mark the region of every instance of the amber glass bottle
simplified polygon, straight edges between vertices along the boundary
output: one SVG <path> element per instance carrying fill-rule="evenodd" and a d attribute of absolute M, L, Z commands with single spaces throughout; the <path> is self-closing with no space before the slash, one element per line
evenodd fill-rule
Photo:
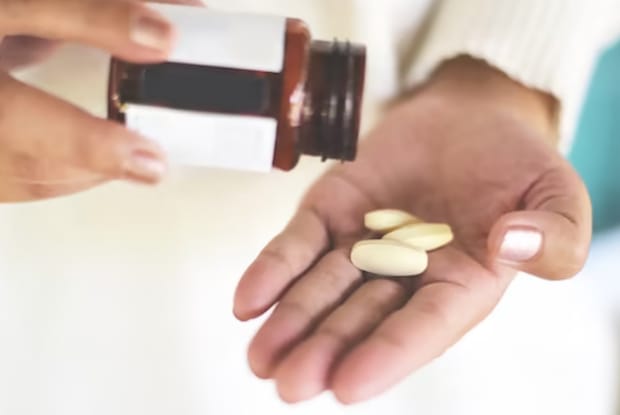
<path fill-rule="evenodd" d="M 160 64 L 138 65 L 112 59 L 109 86 L 108 116 L 162 143 L 169 151 L 173 162 L 248 170 L 293 169 L 302 154 L 351 162 L 356 156 L 364 82 L 366 54 L 364 46 L 338 41 L 329 42 L 313 40 L 306 24 L 302 20 L 238 14 L 231 14 L 185 6 L 157 5 L 161 12 L 172 20 L 180 34 L 177 47 L 168 61 Z"/>

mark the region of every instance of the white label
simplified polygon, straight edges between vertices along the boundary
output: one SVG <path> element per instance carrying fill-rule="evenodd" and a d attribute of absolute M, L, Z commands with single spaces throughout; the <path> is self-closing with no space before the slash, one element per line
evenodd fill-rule
<path fill-rule="evenodd" d="M 151 4 L 150 6 L 163 15 L 174 25 L 177 33 L 177 40 L 168 61 L 178 63 L 252 70 L 278 73 L 282 71 L 285 49 L 286 19 L 281 17 L 236 13 L 219 12 L 208 8 L 163 4 Z"/>
<path fill-rule="evenodd" d="M 160 144 L 166 152 L 171 163 L 178 164 L 262 172 L 271 171 L 274 155 L 277 127 L 276 119 L 258 117 L 204 113 L 132 104 L 128 104 L 125 113 L 127 127 Z"/>

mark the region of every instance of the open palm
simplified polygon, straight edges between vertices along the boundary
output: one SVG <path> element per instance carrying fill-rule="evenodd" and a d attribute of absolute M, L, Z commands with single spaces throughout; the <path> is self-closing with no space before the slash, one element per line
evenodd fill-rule
<path fill-rule="evenodd" d="M 275 379 L 282 399 L 292 402 L 308 399 L 330 388 L 339 400 L 349 404 L 378 394 L 445 351 L 493 310 L 518 269 L 552 279 L 568 277 L 577 272 L 585 259 L 590 237 L 590 206 L 586 190 L 576 173 L 551 145 L 541 130 L 533 127 L 507 107 L 481 100 L 437 99 L 420 95 L 392 110 L 381 124 L 363 141 L 357 163 L 334 167 L 311 188 L 288 227 L 267 246 L 243 277 L 236 294 L 235 313 L 242 321 L 259 316 L 277 302 L 277 306 L 249 347 L 250 366 L 258 376 Z M 428 222 L 447 222 L 454 228 L 455 242 L 449 247 L 431 254 L 428 272 L 415 279 L 367 279 L 348 261 L 352 244 L 368 235 L 363 227 L 364 212 L 379 208 L 403 208 Z M 533 247 L 522 246 L 524 241 L 539 243 Z"/>

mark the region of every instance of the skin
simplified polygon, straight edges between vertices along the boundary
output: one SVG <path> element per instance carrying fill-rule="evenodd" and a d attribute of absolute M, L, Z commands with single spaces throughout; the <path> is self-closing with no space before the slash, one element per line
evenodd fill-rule
<path fill-rule="evenodd" d="M 307 193 L 291 223 L 267 245 L 239 282 L 233 311 L 241 321 L 256 318 L 275 305 L 274 310 L 253 339 L 248 352 L 250 366 L 258 377 L 274 380 L 282 400 L 293 403 L 310 399 L 324 391 L 331 391 L 340 402 L 349 404 L 373 398 L 443 353 L 492 311 L 519 270 L 550 279 L 568 278 L 580 270 L 586 258 L 591 236 L 591 207 L 587 191 L 574 169 L 556 152 L 555 103 L 551 97 L 521 86 L 483 63 L 467 58 L 458 58 L 444 64 L 429 83 L 397 104 L 364 140 L 355 163 L 336 166 L 324 175 Z M 378 208 L 400 208 L 431 222 L 446 222 L 452 225 L 457 240 L 447 248 L 431 253 L 429 271 L 414 279 L 370 279 L 367 283 L 349 261 L 351 244 L 368 236 L 363 227 L 363 213 Z M 505 262 L 498 255 L 505 234 L 512 229 L 531 229 L 543 233 L 543 245 L 537 256 L 523 263 Z"/>
<path fill-rule="evenodd" d="M 7 71 L 38 63 L 51 55 L 63 41 L 79 42 L 106 50 L 115 56 L 133 62 L 156 62 L 165 60 L 174 40 L 174 30 L 163 18 L 139 1 L 125 0 L 0 0 L 0 69 L 0 104 L 0 202 L 24 202 L 62 196 L 85 190 L 111 180 L 127 180 L 144 184 L 155 184 L 161 179 L 165 169 L 165 157 L 158 145 L 129 131 L 116 123 L 99 119 L 72 105 L 26 85 L 12 78 Z M 137 43 L 132 35 L 132 25 L 142 17 L 147 17 L 158 22 L 160 33 L 158 45 Z M 202 4 L 196 1 L 176 0 L 169 3 Z"/>
<path fill-rule="evenodd" d="M 568 278 L 578 272 L 585 260 L 591 237 L 591 208 L 588 194 L 577 174 L 555 149 L 555 102 L 551 97 L 518 84 L 485 64 L 465 57 L 446 62 L 425 85 L 396 104 L 362 142 L 357 162 L 333 167 L 308 192 L 288 226 L 263 251 L 241 279 L 235 297 L 234 312 L 241 321 L 255 318 L 276 306 L 249 346 L 249 364 L 258 377 L 275 379 L 281 398 L 288 402 L 304 401 L 330 389 L 343 404 L 363 401 L 381 393 L 445 351 L 493 310 L 518 270 L 550 279 Z M 15 81 L 6 71 L 0 77 L 0 202 L 31 201 L 72 194 L 117 178 L 155 184 L 162 176 L 136 167 L 136 156 L 164 164 L 165 158 L 158 146 L 114 123 L 94 118 L 76 107 Z M 0 0 L 0 66 L 6 70 L 39 62 L 49 56 L 62 41 L 76 41 L 102 48 L 121 58 L 137 62 L 163 61 L 174 39 L 173 29 L 163 21 L 164 32 L 158 49 L 137 44 L 131 36 L 131 23 L 139 16 L 159 17 L 139 2 L 119 0 Z M 364 212 L 379 208 L 401 208 L 429 221 L 451 223 L 457 240 L 450 246 L 431 254 L 428 272 L 416 279 L 372 279 L 366 283 L 348 259 L 352 243 L 367 236 L 362 226 Z M 508 263 L 498 255 L 505 233 L 512 229 L 534 229 L 544 235 L 540 253 L 526 262 Z"/>

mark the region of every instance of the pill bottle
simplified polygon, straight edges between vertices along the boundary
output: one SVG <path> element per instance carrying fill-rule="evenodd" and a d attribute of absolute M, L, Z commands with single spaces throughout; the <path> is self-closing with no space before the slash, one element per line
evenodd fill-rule
<path fill-rule="evenodd" d="M 129 128 L 160 143 L 169 156 L 171 163 L 253 171 L 290 170 L 296 166 L 302 154 L 335 160 L 352 161 L 356 156 L 366 64 L 366 50 L 364 46 L 347 42 L 314 40 L 307 26 L 302 20 L 263 15 L 231 13 L 189 6 L 153 4 L 154 8 L 173 23 L 177 33 L 175 45 L 167 61 L 155 64 L 132 64 L 116 59 L 111 60 L 108 94 L 108 117 L 123 123 Z"/>

